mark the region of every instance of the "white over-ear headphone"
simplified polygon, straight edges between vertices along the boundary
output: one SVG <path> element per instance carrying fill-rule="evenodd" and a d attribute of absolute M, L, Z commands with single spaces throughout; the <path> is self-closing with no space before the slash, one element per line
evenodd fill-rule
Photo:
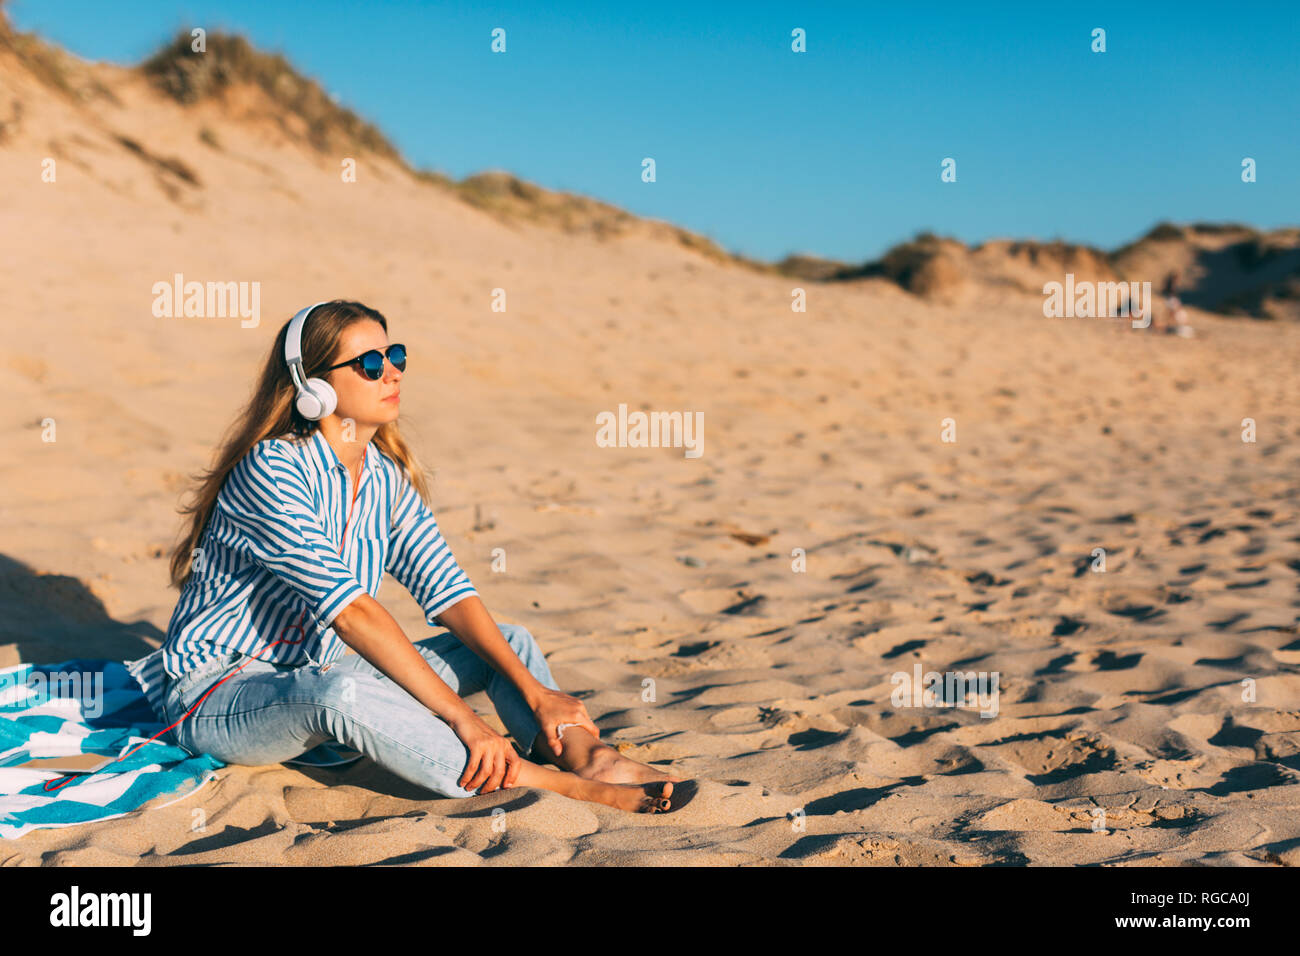
<path fill-rule="evenodd" d="M 321 419 L 333 413 L 337 405 L 337 396 L 331 385 L 322 378 L 306 378 L 301 355 L 301 332 L 307 318 L 313 310 L 326 302 L 319 302 L 294 314 L 290 322 L 285 339 L 285 359 L 296 389 L 296 408 L 305 419 L 313 421 Z"/>

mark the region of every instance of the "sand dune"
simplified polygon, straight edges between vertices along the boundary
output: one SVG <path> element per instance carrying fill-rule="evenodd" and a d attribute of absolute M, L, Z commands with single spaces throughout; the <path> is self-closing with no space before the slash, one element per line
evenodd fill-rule
<path fill-rule="evenodd" d="M 140 655 L 159 643 L 175 600 L 164 571 L 186 475 L 206 465 L 279 325 L 304 303 L 346 295 L 381 309 L 411 353 L 403 424 L 435 472 L 435 504 L 445 535 L 497 618 L 527 625 L 543 646 L 562 688 L 582 696 L 606 739 L 634 757 L 704 781 L 693 804 L 666 818 L 635 816 L 541 792 L 511 791 L 460 801 L 433 798 L 363 761 L 341 771 L 232 767 L 187 800 L 120 820 L 0 841 L 0 864 L 210 863 L 984 865 L 994 863 L 1294 864 L 1300 861 L 1300 639 L 1297 628 L 1300 325 L 1227 319 L 1191 308 L 1195 339 L 1144 334 L 1093 319 L 1043 319 L 1042 298 L 1013 284 L 977 283 L 958 301 L 925 300 L 882 278 L 805 283 L 700 253 L 674 234 L 602 235 L 495 216 L 389 158 L 359 152 L 357 182 L 340 181 L 341 153 L 303 147 L 252 88 L 186 107 L 161 96 L 135 71 L 85 66 L 86 99 L 49 86 L 0 44 L 0 113 L 22 104 L 0 143 L 0 282 L 15 293 L 0 350 L 3 503 L 0 507 L 0 663 Z M 596 446 L 595 416 L 618 407 L 704 412 L 704 453 Z M 263 315 L 254 329 L 233 317 L 155 318 L 152 286 L 178 273 L 198 281 L 259 281 Z M 999 673 L 998 716 L 967 707 L 895 707 L 892 674 L 921 668 Z M 380 596 L 414 639 L 427 633 L 415 603 L 390 579 Z M 808 289 L 808 313 L 790 311 L 794 285 Z M 506 549 L 508 571 L 491 573 L 492 548 Z M 56 159 L 57 182 L 41 182 L 43 159 Z M 496 288 L 508 293 L 507 312 L 490 310 Z M 56 421 L 57 441 L 41 441 L 44 419 Z"/>

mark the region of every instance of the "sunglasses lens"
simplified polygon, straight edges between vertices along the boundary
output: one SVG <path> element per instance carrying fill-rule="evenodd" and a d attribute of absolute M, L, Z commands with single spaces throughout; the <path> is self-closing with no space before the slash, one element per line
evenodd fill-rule
<path fill-rule="evenodd" d="M 404 345 L 398 344 L 393 344 L 388 350 L 388 359 L 398 371 L 405 371 L 406 365 L 406 351 Z"/>
<path fill-rule="evenodd" d="M 360 358 L 360 366 L 365 375 L 372 380 L 377 380 L 383 375 L 384 358 L 383 354 L 377 350 L 373 350 L 363 354 Z"/>

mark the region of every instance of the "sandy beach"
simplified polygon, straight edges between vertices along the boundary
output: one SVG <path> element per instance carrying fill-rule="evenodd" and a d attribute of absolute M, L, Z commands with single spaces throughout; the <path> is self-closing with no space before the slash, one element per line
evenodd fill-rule
<path fill-rule="evenodd" d="M 1 351 L 0 466 L 0 665 L 93 657 L 133 659 L 160 645 L 177 595 L 166 586 L 166 554 L 180 529 L 176 508 L 243 402 L 275 331 L 302 305 L 337 296 L 377 307 L 410 350 L 401 425 L 433 472 L 435 509 L 447 540 L 497 619 L 525 625 L 538 639 L 562 688 L 582 698 L 606 740 L 636 759 L 702 781 L 693 803 L 668 817 L 639 816 L 530 789 L 450 801 L 408 785 L 364 759 L 341 770 L 229 766 L 187 799 L 97 824 L 39 831 L 0 844 L 0 865 L 392 864 L 549 864 L 979 866 L 994 864 L 1300 864 L 1300 505 L 1299 324 L 1188 311 L 1194 338 L 1141 333 L 1112 320 L 1043 317 L 1043 297 L 1020 286 L 971 281 L 950 297 L 921 297 L 882 277 L 805 282 L 705 256 L 652 224 L 613 236 L 494 216 L 383 156 L 358 152 L 355 183 L 339 175 L 346 153 L 307 148 L 252 92 L 187 106 L 160 96 L 136 71 L 85 67 L 112 95 L 64 96 L 0 49 L 0 180 L 0 283 L 11 292 Z M 702 413 L 702 450 L 599 446 L 597 415 L 626 410 Z M 259 282 L 260 316 L 155 316 L 153 286 L 181 274 L 187 282 Z M 916 670 L 998 675 L 997 715 L 969 706 L 897 706 L 895 675 Z M 413 640 L 432 633 L 411 597 L 389 578 L 379 596 Z M 791 311 L 793 289 L 806 290 L 807 312 Z"/>

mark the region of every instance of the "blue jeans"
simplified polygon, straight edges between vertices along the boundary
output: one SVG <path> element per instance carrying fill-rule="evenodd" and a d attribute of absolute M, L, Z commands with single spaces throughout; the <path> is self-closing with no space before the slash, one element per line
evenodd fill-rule
<path fill-rule="evenodd" d="M 226 763 L 256 766 L 284 762 L 332 739 L 354 749 L 401 778 L 451 798 L 476 795 L 457 784 L 468 763 L 469 752 L 450 726 L 362 657 L 351 653 L 326 666 L 274 664 L 234 652 L 225 654 L 177 678 L 167 678 L 162 697 L 167 726 L 179 718 L 225 675 L 233 674 L 164 737 L 193 754 L 207 753 Z M 503 723 L 526 758 L 541 728 L 517 688 L 448 631 L 412 643 L 434 670 L 461 698 L 484 688 Z M 500 624 L 502 635 L 530 672 L 545 686 L 559 690 L 535 638 L 523 627 Z"/>

